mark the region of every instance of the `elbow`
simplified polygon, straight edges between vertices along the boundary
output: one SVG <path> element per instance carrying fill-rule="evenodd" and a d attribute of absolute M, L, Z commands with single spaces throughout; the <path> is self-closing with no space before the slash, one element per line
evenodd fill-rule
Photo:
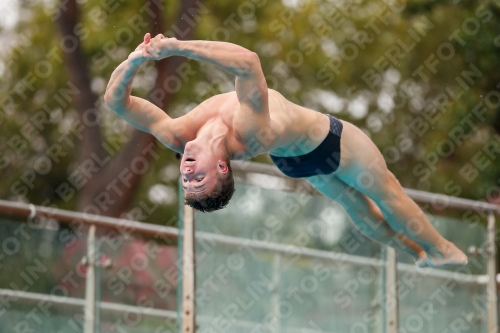
<path fill-rule="evenodd" d="M 252 51 L 248 51 L 246 55 L 247 59 L 248 62 L 253 63 L 260 63 L 260 60 L 258 54 Z"/>
<path fill-rule="evenodd" d="M 110 89 L 106 89 L 106 91 L 103 98 L 104 102 L 109 108 L 113 108 L 113 105 L 116 104 L 116 99 L 113 95 L 113 93 Z"/>
<path fill-rule="evenodd" d="M 260 60 L 258 54 L 254 52 L 250 51 L 245 55 L 245 60 L 248 66 L 252 68 L 256 66 L 260 66 Z"/>
<path fill-rule="evenodd" d="M 110 105 L 112 102 L 112 98 L 110 93 L 106 90 L 105 94 L 104 95 L 104 102 L 108 107 L 112 106 Z"/>
<path fill-rule="evenodd" d="M 260 61 L 259 57 L 257 53 L 250 51 L 248 51 L 243 54 L 241 58 L 243 60 L 244 64 L 243 69 L 244 67 L 244 74 L 250 74 L 254 72 L 255 68 L 261 67 L 260 66 Z"/>
<path fill-rule="evenodd" d="M 104 101 L 105 105 L 115 112 L 121 108 L 122 108 L 128 105 L 128 100 L 127 102 L 123 101 L 121 101 L 114 96 L 111 92 L 107 91 L 104 95 Z"/>

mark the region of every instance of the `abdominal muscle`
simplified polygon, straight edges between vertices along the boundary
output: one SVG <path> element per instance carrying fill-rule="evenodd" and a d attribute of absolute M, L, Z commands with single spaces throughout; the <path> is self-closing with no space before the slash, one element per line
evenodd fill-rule
<path fill-rule="evenodd" d="M 266 128 L 261 128 L 254 136 L 260 141 L 260 146 L 256 148 L 254 139 L 249 142 L 228 134 L 228 147 L 231 159 L 248 159 L 254 156 L 267 152 L 273 155 L 282 157 L 303 155 L 312 151 L 324 140 L 328 133 L 330 124 L 328 117 L 320 112 L 314 111 L 290 102 L 277 91 L 269 89 L 268 99 L 269 103 L 270 122 Z M 235 114 L 234 110 L 239 106 L 236 94 L 234 92 L 216 96 L 213 100 L 213 104 L 208 103 L 206 107 L 188 114 L 193 122 L 204 125 L 197 127 L 195 135 L 204 130 L 210 131 L 221 124 L 229 128 L 234 126 L 233 118 Z M 269 141 L 264 143 L 262 137 Z M 252 149 L 247 148 L 251 145 Z"/>
<path fill-rule="evenodd" d="M 318 147 L 328 134 L 330 125 L 329 118 L 325 115 L 319 112 L 311 110 L 293 103 L 287 100 L 280 94 L 273 90 L 269 90 L 269 106 L 271 122 L 270 126 L 277 134 L 275 142 L 269 148 L 269 153 L 276 156 L 286 157 L 287 156 L 298 156 L 306 154 Z"/>

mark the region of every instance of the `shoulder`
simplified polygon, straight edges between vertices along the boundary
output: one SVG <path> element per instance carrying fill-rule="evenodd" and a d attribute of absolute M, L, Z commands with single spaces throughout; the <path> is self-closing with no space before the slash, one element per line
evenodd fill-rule
<path fill-rule="evenodd" d="M 285 97 L 279 92 L 273 89 L 268 88 L 268 92 L 270 96 L 271 95 L 283 98 Z"/>
<path fill-rule="evenodd" d="M 273 101 L 283 104 L 282 105 L 288 105 L 286 104 L 293 103 L 289 100 L 282 94 L 278 91 L 273 89 L 268 89 L 268 91 L 270 103 Z"/>
<path fill-rule="evenodd" d="M 164 123 L 162 127 L 162 131 L 165 142 L 169 142 L 169 148 L 177 151 L 184 149 L 184 145 L 188 142 L 195 139 L 198 131 L 208 121 L 227 103 L 231 101 L 232 95 L 235 95 L 233 91 L 231 96 L 231 93 L 215 95 L 201 102 L 185 114 L 179 117 L 171 119 L 168 123 Z"/>
<path fill-rule="evenodd" d="M 211 97 L 206 99 L 200 103 L 185 115 L 182 117 L 190 117 L 196 115 L 200 112 L 203 112 L 205 115 L 208 112 L 216 111 L 229 104 L 233 104 L 237 101 L 236 94 L 233 90 L 231 92 L 215 95 Z"/>

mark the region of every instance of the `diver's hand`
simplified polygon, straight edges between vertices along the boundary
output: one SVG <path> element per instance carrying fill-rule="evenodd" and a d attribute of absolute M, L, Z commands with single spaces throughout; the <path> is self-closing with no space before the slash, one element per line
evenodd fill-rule
<path fill-rule="evenodd" d="M 176 54 L 178 53 L 178 40 L 175 38 L 167 38 L 162 35 L 163 34 L 159 34 L 151 39 L 149 43 L 145 47 L 148 54 L 155 60 L 160 60 Z"/>
<path fill-rule="evenodd" d="M 146 47 L 150 42 L 151 41 L 151 37 L 150 33 L 146 33 L 143 42 L 129 55 L 128 59 L 134 62 L 144 62 L 148 60 L 153 59 L 151 55 L 147 52 Z"/>

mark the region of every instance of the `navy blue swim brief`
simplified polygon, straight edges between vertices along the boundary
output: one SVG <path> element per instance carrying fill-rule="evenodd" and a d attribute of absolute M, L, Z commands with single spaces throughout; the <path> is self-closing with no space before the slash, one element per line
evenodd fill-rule
<path fill-rule="evenodd" d="M 327 115 L 330 119 L 330 129 L 326 138 L 321 142 L 319 146 L 312 151 L 306 154 L 298 156 L 280 157 L 269 154 L 271 158 L 277 167 L 286 175 L 293 178 L 300 178 L 332 173 L 336 171 L 339 165 L 341 153 L 340 141 L 343 125 L 341 121 L 331 115 Z"/>

